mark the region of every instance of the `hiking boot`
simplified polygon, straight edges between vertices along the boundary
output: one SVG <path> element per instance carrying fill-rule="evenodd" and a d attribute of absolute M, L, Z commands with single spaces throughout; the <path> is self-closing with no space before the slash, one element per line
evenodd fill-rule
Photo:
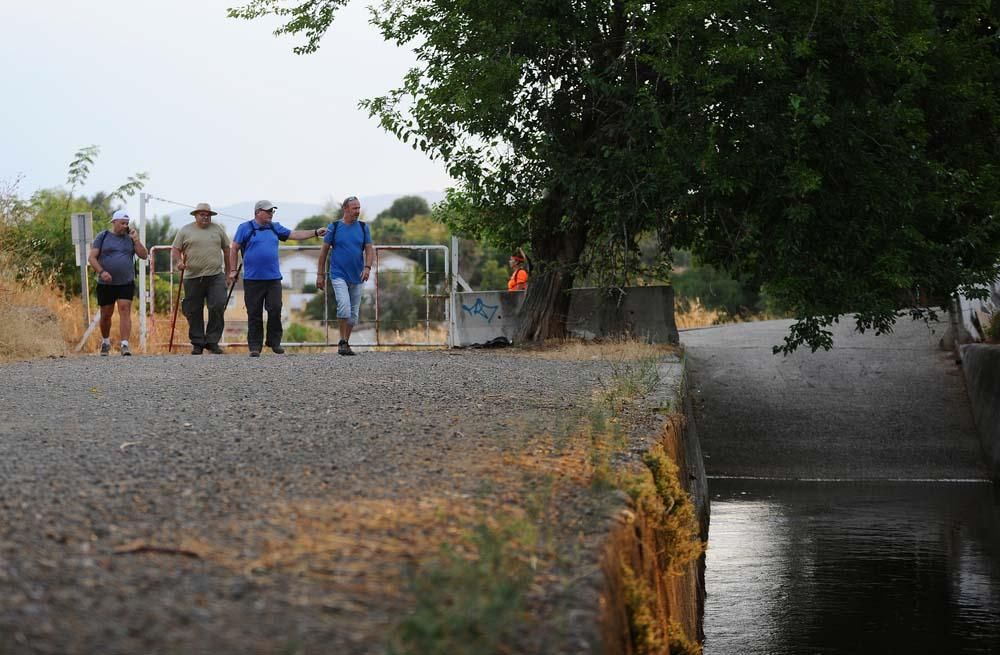
<path fill-rule="evenodd" d="M 203 351 L 204 347 L 199 345 L 196 345 L 192 346 L 191 354 L 194 355 L 201 355 Z"/>
<path fill-rule="evenodd" d="M 102 343 L 100 349 L 100 356 L 108 356 L 111 350 L 111 343 Z"/>
<path fill-rule="evenodd" d="M 120 351 L 122 356 L 131 356 L 130 348 L 127 344 L 123 344 L 122 346 L 121 344 Z"/>
<path fill-rule="evenodd" d="M 351 349 L 348 342 L 344 340 L 341 340 L 338 345 L 338 355 L 351 356 L 356 355 Z"/>
<path fill-rule="evenodd" d="M 285 350 L 282 346 L 278 345 L 276 346 L 271 346 L 272 351 L 276 354 L 284 354 Z"/>
<path fill-rule="evenodd" d="M 208 344 L 207 349 L 210 353 L 218 355 L 224 354 L 223 349 L 217 344 Z"/>
<path fill-rule="evenodd" d="M 251 350 L 249 354 L 250 358 L 255 358 L 260 357 L 261 354 L 259 350 Z"/>

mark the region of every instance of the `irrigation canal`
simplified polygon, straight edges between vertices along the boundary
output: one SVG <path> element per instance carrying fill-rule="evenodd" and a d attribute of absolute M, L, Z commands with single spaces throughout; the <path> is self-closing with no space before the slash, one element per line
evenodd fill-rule
<path fill-rule="evenodd" d="M 857 335 L 846 326 L 837 327 L 833 351 L 772 356 L 771 346 L 782 342 L 789 321 L 736 325 L 681 332 L 689 359 L 698 426 L 709 479 L 711 519 L 707 560 L 706 655 L 918 653 L 950 654 L 1000 653 L 1000 495 L 987 478 L 959 367 L 937 345 L 942 329 L 920 323 L 900 323 L 892 336 Z"/>

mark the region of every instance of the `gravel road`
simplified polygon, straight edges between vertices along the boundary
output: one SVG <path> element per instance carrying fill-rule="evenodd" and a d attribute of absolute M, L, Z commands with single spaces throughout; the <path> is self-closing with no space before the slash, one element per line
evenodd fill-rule
<path fill-rule="evenodd" d="M 0 365 L 5 382 L 0 405 L 0 653 L 381 653 L 385 634 L 408 606 L 396 565 L 444 533 L 450 534 L 492 473 L 533 434 L 571 429 L 589 402 L 592 388 L 611 374 L 606 363 L 543 360 L 505 352 L 369 352 L 350 359 L 329 354 L 190 356 L 85 357 Z"/>

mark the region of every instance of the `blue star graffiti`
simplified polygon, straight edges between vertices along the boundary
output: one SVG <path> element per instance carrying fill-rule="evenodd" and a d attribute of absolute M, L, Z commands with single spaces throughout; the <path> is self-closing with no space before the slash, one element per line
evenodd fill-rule
<path fill-rule="evenodd" d="M 462 305 L 463 310 L 467 312 L 472 316 L 478 315 L 481 316 L 489 323 L 495 315 L 500 305 L 486 305 L 481 298 L 477 298 L 474 304 L 470 306 Z"/>

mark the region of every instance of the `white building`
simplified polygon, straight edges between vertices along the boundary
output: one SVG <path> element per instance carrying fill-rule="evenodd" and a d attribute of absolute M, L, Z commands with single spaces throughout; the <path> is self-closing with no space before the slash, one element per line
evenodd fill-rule
<path fill-rule="evenodd" d="M 279 253 L 279 268 L 282 275 L 282 286 L 299 293 L 306 284 L 315 284 L 320 252 L 319 247 L 301 250 L 281 249 Z M 376 264 L 368 281 L 364 287 L 366 291 L 374 292 L 376 275 L 380 275 L 388 279 L 394 279 L 403 274 L 413 274 L 418 268 L 416 262 L 396 252 L 389 250 L 378 250 L 376 258 Z"/>

